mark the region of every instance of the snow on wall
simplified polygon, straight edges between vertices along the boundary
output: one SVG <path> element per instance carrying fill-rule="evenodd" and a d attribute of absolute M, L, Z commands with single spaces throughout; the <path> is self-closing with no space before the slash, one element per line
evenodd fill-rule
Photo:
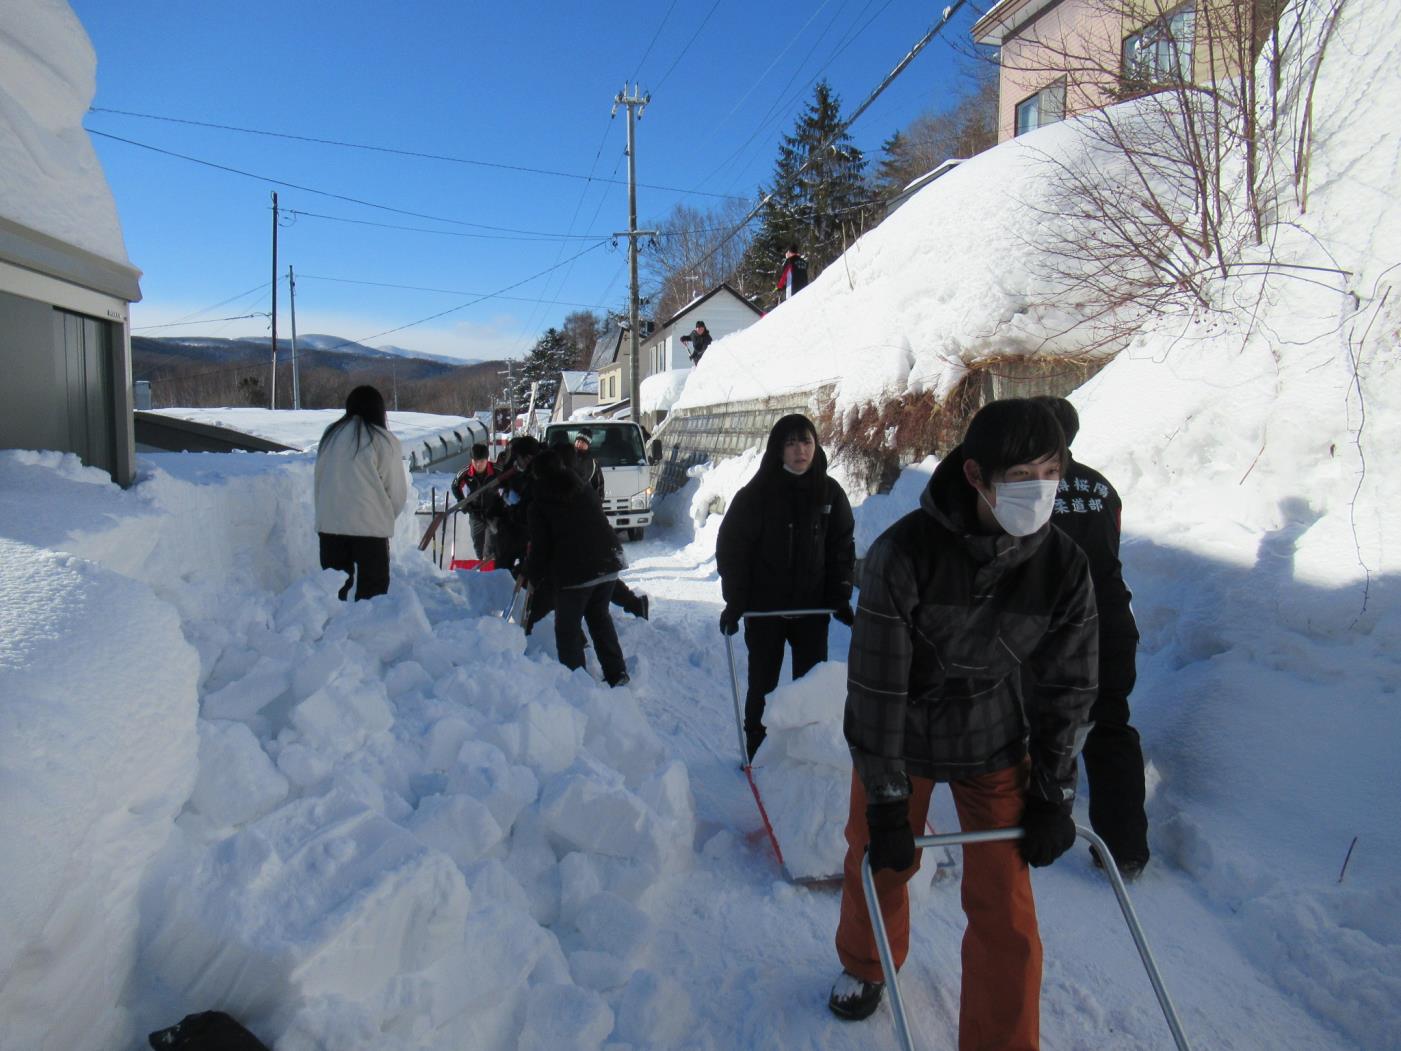
<path fill-rule="evenodd" d="M 96 94 L 96 56 L 86 34 L 66 0 L 7 0 L 0 24 L 0 173 L 0 215 L 117 263 L 129 264 L 112 194 L 81 120 Z"/>

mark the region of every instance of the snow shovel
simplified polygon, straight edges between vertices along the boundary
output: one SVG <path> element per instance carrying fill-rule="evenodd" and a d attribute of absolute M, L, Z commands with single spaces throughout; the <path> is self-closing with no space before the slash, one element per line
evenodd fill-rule
<path fill-rule="evenodd" d="M 775 855 L 781 867 L 785 865 L 782 852 L 753 775 L 747 747 L 743 723 L 743 713 L 739 695 L 731 635 L 722 635 L 725 641 L 741 760 L 741 768 L 745 774 Z M 789 617 L 832 614 L 832 609 L 799 609 L 789 610 L 750 612 L 742 614 L 743 619 L 756 618 Z M 794 882 L 809 882 L 802 879 Z"/>
<path fill-rule="evenodd" d="M 517 598 L 521 590 L 520 578 L 517 577 L 508 606 L 502 611 L 502 619 L 509 623 L 515 608 Z"/>
<path fill-rule="evenodd" d="M 1090 829 L 1076 825 L 1077 836 L 1086 840 L 1099 855 L 1169 1027 L 1178 1051 L 1191 1051 L 1174 1006 L 1163 982 L 1132 905 L 1117 865 L 1104 841 Z M 915 1051 L 899 989 L 897 974 L 878 899 L 868 855 L 862 858 L 861 875 L 864 894 L 890 996 L 896 1031 L 903 1051 Z M 915 837 L 915 847 L 920 848 L 971 844 L 1021 839 L 1024 833 L 1019 827 Z"/>

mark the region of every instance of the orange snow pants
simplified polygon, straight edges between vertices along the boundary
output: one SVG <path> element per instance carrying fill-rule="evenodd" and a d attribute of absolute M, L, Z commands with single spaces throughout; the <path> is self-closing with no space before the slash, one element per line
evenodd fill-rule
<path fill-rule="evenodd" d="M 1042 954 L 1029 871 L 1013 841 L 963 846 L 962 904 L 967 923 L 962 945 L 962 982 L 959 1023 L 959 1051 L 1036 1051 L 1039 1047 L 1039 1006 Z M 881 981 L 884 977 L 861 883 L 861 863 L 869 838 L 864 787 L 853 772 L 840 918 L 836 936 L 836 949 L 844 970 L 865 981 Z M 1016 826 L 1021 820 L 1028 765 L 1024 764 L 950 783 L 962 830 L 971 831 Z M 897 971 L 904 964 L 909 948 L 909 898 L 907 884 L 920 864 L 920 851 L 913 867 L 900 873 L 885 869 L 875 874 L 875 884 Z M 912 776 L 908 816 L 917 836 L 924 833 L 934 782 Z"/>

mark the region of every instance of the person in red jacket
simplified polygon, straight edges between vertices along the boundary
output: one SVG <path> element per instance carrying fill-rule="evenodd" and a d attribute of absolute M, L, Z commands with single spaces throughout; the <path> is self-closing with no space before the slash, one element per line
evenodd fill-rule
<path fill-rule="evenodd" d="M 478 442 L 472 447 L 470 464 L 458 474 L 450 487 L 455 499 L 459 501 L 493 480 L 497 474 L 495 466 L 490 460 L 487 445 Z M 474 549 L 477 558 L 484 561 L 488 559 L 489 533 L 483 498 L 477 498 L 467 509 Z"/>
<path fill-rule="evenodd" d="M 779 272 L 776 289 L 782 302 L 790 299 L 807 284 L 808 276 L 808 265 L 806 260 L 798 251 L 796 245 L 792 245 L 786 250 L 783 264 Z"/>

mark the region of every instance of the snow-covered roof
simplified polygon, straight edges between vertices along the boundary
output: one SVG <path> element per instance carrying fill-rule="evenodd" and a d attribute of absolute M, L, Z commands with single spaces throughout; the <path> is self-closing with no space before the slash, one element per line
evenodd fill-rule
<path fill-rule="evenodd" d="M 0 23 L 0 187 L 0 219 L 74 247 L 117 266 L 128 275 L 122 298 L 139 299 L 120 227 L 115 202 L 82 120 L 96 92 L 96 55 L 82 25 L 66 2 L 59 0 L 9 0 Z M 16 231 L 0 228 L 0 250 L 8 252 L 7 243 Z"/>
<path fill-rule="evenodd" d="M 250 407 L 228 407 L 224 408 L 165 408 L 153 411 L 173 418 L 222 427 L 278 442 L 289 447 L 308 451 L 316 448 L 326 427 L 344 414 L 338 409 L 296 410 L 274 410 Z M 451 433 L 465 422 L 463 417 L 413 412 L 390 411 L 386 414 L 389 428 L 407 450 L 410 445 Z"/>
<path fill-rule="evenodd" d="M 572 395 L 598 395 L 598 373 L 594 371 L 561 371 L 561 388 Z"/>
<path fill-rule="evenodd" d="M 648 376 L 641 381 L 639 392 L 639 402 L 642 412 L 669 411 L 680 396 L 694 370 L 689 368 L 664 371 Z"/>
<path fill-rule="evenodd" d="M 718 294 L 726 293 L 733 297 L 736 301 L 748 308 L 756 315 L 763 313 L 754 304 L 725 281 L 693 299 L 679 309 L 670 317 L 660 324 L 652 335 L 662 332 L 670 327 L 688 312 L 697 308 Z"/>

